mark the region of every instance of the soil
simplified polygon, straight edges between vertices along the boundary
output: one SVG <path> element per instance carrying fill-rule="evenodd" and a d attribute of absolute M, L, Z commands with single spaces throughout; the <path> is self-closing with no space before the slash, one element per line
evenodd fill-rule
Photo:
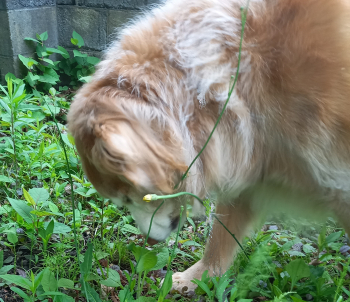
<path fill-rule="evenodd" d="M 8 288 L 1 287 L 0 290 L 0 299 L 1 299 L 5 302 L 23 302 L 24 300 Z"/>

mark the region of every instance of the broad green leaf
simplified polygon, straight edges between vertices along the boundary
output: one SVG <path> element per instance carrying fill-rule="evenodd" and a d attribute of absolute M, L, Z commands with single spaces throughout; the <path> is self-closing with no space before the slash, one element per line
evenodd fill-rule
<path fill-rule="evenodd" d="M 40 77 L 38 75 L 34 75 L 32 72 L 28 72 L 27 77 L 26 75 L 26 79 L 30 86 L 33 87 L 36 85 L 37 79 L 38 81 Z"/>
<path fill-rule="evenodd" d="M 25 278 L 18 275 L 1 275 L 1 279 L 3 279 L 11 283 L 13 283 L 28 290 L 30 290 L 32 285 L 31 281 Z"/>
<path fill-rule="evenodd" d="M 55 296 L 55 300 L 53 301 L 58 302 L 73 302 L 77 301 L 72 297 L 67 295 L 61 295 L 63 296 L 59 295 L 61 296 Z"/>
<path fill-rule="evenodd" d="M 66 59 L 70 58 L 70 56 L 67 50 L 64 48 L 60 46 L 57 46 L 57 49 L 62 52 L 62 56 Z"/>
<path fill-rule="evenodd" d="M 19 54 L 18 56 L 19 58 L 25 66 L 29 69 L 31 69 L 33 65 L 37 65 L 38 63 L 38 62 L 31 58 L 27 58 Z"/>
<path fill-rule="evenodd" d="M 92 77 L 93 76 L 86 76 L 84 77 L 80 77 L 79 80 L 80 81 L 84 83 L 89 83 L 91 81 Z"/>
<path fill-rule="evenodd" d="M 43 188 L 33 188 L 28 191 L 29 193 L 32 197 L 36 203 L 44 202 L 48 200 L 49 196 L 49 194 L 47 190 Z"/>
<path fill-rule="evenodd" d="M 183 243 L 182 246 L 196 246 L 200 247 L 202 246 L 198 243 L 194 241 L 187 241 Z"/>
<path fill-rule="evenodd" d="M 316 252 L 316 249 L 312 246 L 310 244 L 307 244 L 303 245 L 303 251 L 308 254 L 308 253 L 312 253 Z"/>
<path fill-rule="evenodd" d="M 71 228 L 69 226 L 59 222 L 55 221 L 54 224 L 54 228 L 53 233 L 56 234 L 66 234 L 70 232 L 71 230 Z M 44 225 L 47 229 L 48 223 L 48 222 L 44 222 Z M 62 216 L 61 213 L 60 216 Z"/>
<path fill-rule="evenodd" d="M 190 281 L 194 283 L 195 284 L 196 284 L 208 295 L 209 299 L 212 299 L 213 294 L 210 290 L 208 286 L 203 281 L 196 279 Z"/>
<path fill-rule="evenodd" d="M 224 297 L 225 289 L 226 289 L 228 285 L 232 280 L 228 278 L 227 274 L 224 274 L 219 280 L 218 284 L 216 284 L 216 288 L 215 295 L 217 298 L 219 302 L 224 302 L 225 300 L 225 295 Z M 216 280 L 215 278 L 212 280 Z"/>
<path fill-rule="evenodd" d="M 40 273 L 35 276 L 34 281 L 34 288 L 32 290 L 34 289 L 35 292 L 36 290 L 40 284 L 43 278 L 44 274 L 44 270 L 43 269 Z M 33 271 L 31 271 L 32 276 L 33 278 Z"/>
<path fill-rule="evenodd" d="M 80 187 L 76 189 L 75 188 L 74 192 L 82 196 L 86 197 L 86 193 L 88 189 L 83 187 Z"/>
<path fill-rule="evenodd" d="M 54 62 L 51 60 L 47 58 L 44 58 L 43 61 L 51 65 L 54 65 Z"/>
<path fill-rule="evenodd" d="M 73 146 L 70 141 L 67 134 L 61 134 L 63 140 L 65 144 L 71 148 L 73 148 Z"/>
<path fill-rule="evenodd" d="M 86 298 L 87 296 L 89 300 L 91 302 L 102 302 L 99 296 L 95 290 L 88 284 L 90 283 L 85 282 L 85 284 L 82 284 L 82 293 L 85 294 Z"/>
<path fill-rule="evenodd" d="M 306 255 L 301 252 L 293 250 L 290 251 L 288 251 L 288 254 L 291 256 L 296 256 L 303 257 Z"/>
<path fill-rule="evenodd" d="M 79 41 L 74 45 L 77 45 L 80 49 L 80 47 L 84 46 L 84 41 L 83 39 L 77 32 L 73 31 L 73 39 Z"/>
<path fill-rule="evenodd" d="M 95 65 L 99 63 L 100 61 L 100 59 L 96 57 L 90 56 L 88 57 L 86 58 L 88 59 L 86 59 L 88 63 Z"/>
<path fill-rule="evenodd" d="M 82 179 L 81 179 L 77 176 L 73 174 L 71 174 L 72 178 L 78 182 L 81 183 L 83 183 Z"/>
<path fill-rule="evenodd" d="M 49 104 L 46 104 L 41 107 L 46 114 L 51 115 L 55 115 L 59 113 L 60 112 L 60 108 Z"/>
<path fill-rule="evenodd" d="M 0 105 L 5 109 L 7 113 L 11 115 L 11 110 L 8 106 L 4 101 L 0 99 Z M 1 88 L 2 88 L 1 84 L 0 87 Z"/>
<path fill-rule="evenodd" d="M 14 292 L 18 294 L 21 297 L 27 302 L 27 301 L 30 302 L 32 301 L 29 296 L 20 289 L 16 287 L 11 287 L 10 289 Z"/>
<path fill-rule="evenodd" d="M 73 45 L 77 45 L 79 41 L 77 39 L 71 38 L 71 42 Z"/>
<path fill-rule="evenodd" d="M 18 237 L 15 231 L 13 232 L 14 231 L 11 231 L 7 232 L 7 237 L 8 241 L 14 245 L 18 242 Z"/>
<path fill-rule="evenodd" d="M 58 280 L 58 287 L 62 287 L 67 288 L 74 289 L 74 282 L 72 280 L 64 278 L 62 278 Z"/>
<path fill-rule="evenodd" d="M 14 267 L 14 265 L 5 265 L 7 266 L 2 266 L 0 269 L 0 275 L 4 275 Z M 0 278 L 1 280 L 1 276 Z"/>
<path fill-rule="evenodd" d="M 86 192 L 86 196 L 88 197 L 98 192 L 97 191 L 97 190 L 93 188 L 91 188 Z"/>
<path fill-rule="evenodd" d="M 118 272 L 112 269 L 110 269 L 108 273 L 108 279 L 113 280 L 113 281 L 116 285 L 113 286 L 119 286 L 120 284 L 120 276 Z"/>
<path fill-rule="evenodd" d="M 53 96 L 55 96 L 57 91 L 56 90 L 54 87 L 52 87 L 49 89 L 49 93 Z"/>
<path fill-rule="evenodd" d="M 89 273 L 92 267 L 93 251 L 93 247 L 92 243 L 88 243 L 88 248 L 84 255 L 84 260 L 82 264 L 81 265 L 81 273 L 85 275 L 84 278 Z"/>
<path fill-rule="evenodd" d="M 116 287 L 120 285 L 118 284 L 117 284 L 111 279 L 109 278 L 105 280 L 101 280 L 100 282 L 101 284 L 106 286 L 109 287 Z"/>
<path fill-rule="evenodd" d="M 123 232 L 129 232 L 137 235 L 141 234 L 140 230 L 139 230 L 133 226 L 129 224 L 127 224 L 123 226 L 121 230 Z"/>
<path fill-rule="evenodd" d="M 51 68 L 46 68 L 44 73 L 41 77 L 40 75 L 39 81 L 42 82 L 51 84 L 55 85 L 59 80 L 59 76 L 55 70 Z"/>
<path fill-rule="evenodd" d="M 53 53 L 57 53 L 63 55 L 64 55 L 67 53 L 63 51 L 58 49 L 52 48 L 47 47 L 46 50 L 49 54 Z"/>
<path fill-rule="evenodd" d="M 86 54 L 84 54 L 77 50 L 73 50 L 74 57 L 81 57 L 84 58 L 89 56 Z"/>
<path fill-rule="evenodd" d="M 46 47 L 45 45 L 41 45 L 39 42 L 36 47 L 36 50 L 38 57 L 44 57 L 48 56 L 48 53 L 46 51 Z"/>
<path fill-rule="evenodd" d="M 25 96 L 26 98 L 25 88 L 25 84 L 23 84 L 18 86 L 17 86 L 15 90 L 14 94 L 12 98 L 12 103 L 17 105 Z"/>
<path fill-rule="evenodd" d="M 97 251 L 95 254 L 95 255 L 98 261 L 99 260 L 103 259 L 109 256 L 109 253 L 104 252 L 100 251 Z"/>
<path fill-rule="evenodd" d="M 8 183 L 13 181 L 13 179 L 3 175 L 0 175 L 0 183 L 3 182 L 7 182 Z"/>
<path fill-rule="evenodd" d="M 321 256 L 319 258 L 320 261 L 325 262 L 330 260 L 333 259 L 333 255 L 328 253 L 324 254 Z"/>
<path fill-rule="evenodd" d="M 142 255 L 138 263 L 137 269 L 137 273 L 151 270 L 157 263 L 157 257 L 155 252 L 151 251 L 148 252 Z"/>
<path fill-rule="evenodd" d="M 169 260 L 169 252 L 168 248 L 165 247 L 160 250 L 157 255 L 157 261 L 156 265 L 151 269 L 153 270 L 157 270 L 161 269 L 165 266 L 166 266 Z"/>
<path fill-rule="evenodd" d="M 292 280 L 292 284 L 291 288 L 293 288 L 296 282 L 300 280 L 301 278 L 305 278 L 310 276 L 310 269 L 304 260 L 298 259 L 291 261 L 286 267 L 286 270 L 290 276 Z"/>
<path fill-rule="evenodd" d="M 34 209 L 33 208 L 27 205 L 24 201 L 20 200 L 13 199 L 8 197 L 8 200 L 13 208 L 27 223 L 32 224 L 33 222 L 33 216 L 30 212 Z"/>
<path fill-rule="evenodd" d="M 291 296 L 291 297 L 293 301 L 294 302 L 307 302 L 303 300 L 293 296 Z"/>
<path fill-rule="evenodd" d="M 172 287 L 173 283 L 172 282 L 172 276 L 173 272 L 170 270 L 168 270 L 164 279 L 162 286 L 158 292 L 160 300 L 157 301 L 163 301 L 170 291 Z"/>
<path fill-rule="evenodd" d="M 25 38 L 24 39 L 24 40 L 33 41 L 39 43 L 39 40 L 33 38 L 27 37 Z"/>
<path fill-rule="evenodd" d="M 48 34 L 46 30 L 44 33 L 40 34 L 40 40 L 42 41 L 46 41 L 48 38 Z"/>
<path fill-rule="evenodd" d="M 70 143 L 74 146 L 75 144 L 74 137 L 69 133 L 68 132 L 67 137 Z"/>
<path fill-rule="evenodd" d="M 23 188 L 22 188 L 24 196 L 27 201 L 34 206 L 36 205 L 36 203 L 30 194 Z"/>
<path fill-rule="evenodd" d="M 324 226 L 321 231 L 318 237 L 318 243 L 319 249 L 321 252 L 324 248 L 326 244 L 326 227 Z"/>
<path fill-rule="evenodd" d="M 55 213 L 48 212 L 46 211 L 32 210 L 30 213 L 35 215 L 39 217 L 52 216 L 58 215 Z"/>
<path fill-rule="evenodd" d="M 273 285 L 273 291 L 275 295 L 275 296 L 279 298 L 281 295 L 282 297 L 282 292 L 277 286 Z"/>
<path fill-rule="evenodd" d="M 7 205 L 3 205 L 5 206 L 0 206 L 0 215 L 4 214 L 8 214 L 13 210 L 11 206 Z"/>
<path fill-rule="evenodd" d="M 48 225 L 46 229 L 46 234 L 47 236 L 51 234 L 53 234 L 54 228 L 54 220 L 51 220 Z"/>
<path fill-rule="evenodd" d="M 291 249 L 294 244 L 301 242 L 302 241 L 298 238 L 295 239 L 287 242 L 281 247 L 281 251 L 287 251 Z"/>
<path fill-rule="evenodd" d="M 340 238 L 342 236 L 343 232 L 341 231 L 333 233 L 332 233 L 326 237 L 326 243 L 328 244 L 334 242 Z"/>
<path fill-rule="evenodd" d="M 50 207 L 51 212 L 55 213 L 59 213 L 59 209 L 58 208 L 54 203 L 50 202 L 49 205 L 49 209 Z"/>
<path fill-rule="evenodd" d="M 47 268 L 44 271 L 43 276 L 43 280 L 42 278 L 41 283 L 45 292 L 56 291 L 58 286 L 58 283 L 54 274 Z"/>

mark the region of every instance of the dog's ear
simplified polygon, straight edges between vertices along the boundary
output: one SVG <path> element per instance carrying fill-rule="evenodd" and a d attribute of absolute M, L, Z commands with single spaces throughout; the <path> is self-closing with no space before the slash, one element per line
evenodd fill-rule
<path fill-rule="evenodd" d="M 105 99 L 110 97 L 101 95 L 97 106 L 92 109 L 87 107 L 93 102 L 85 103 L 79 97 L 73 102 L 68 119 L 70 130 L 76 141 L 78 152 L 85 155 L 91 164 L 101 173 L 121 177 L 140 190 L 152 192 L 158 192 L 171 193 L 175 183 L 186 169 L 181 157 L 181 144 L 173 139 L 167 139 L 166 134 L 162 129 L 152 129 L 149 124 L 139 121 L 117 106 L 115 96 L 109 100 L 101 101 L 101 97 Z"/>

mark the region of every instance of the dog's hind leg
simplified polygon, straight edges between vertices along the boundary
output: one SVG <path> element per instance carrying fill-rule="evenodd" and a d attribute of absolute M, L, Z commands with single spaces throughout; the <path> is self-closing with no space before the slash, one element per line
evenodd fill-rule
<path fill-rule="evenodd" d="M 233 256 L 238 247 L 238 245 L 234 239 L 226 229 L 214 218 L 213 228 L 208 239 L 203 258 L 193 266 L 181 273 L 177 273 L 173 275 L 173 288 L 183 294 L 193 291 L 197 286 L 190 281 L 195 278 L 200 280 L 204 271 L 207 270 L 211 276 L 224 274 L 229 268 L 233 261 Z M 228 205 L 218 204 L 216 208 L 216 215 L 220 220 L 236 237 L 239 241 L 243 238 L 252 221 L 253 215 L 250 209 L 249 201 L 242 198 L 240 198 L 232 205 Z"/>

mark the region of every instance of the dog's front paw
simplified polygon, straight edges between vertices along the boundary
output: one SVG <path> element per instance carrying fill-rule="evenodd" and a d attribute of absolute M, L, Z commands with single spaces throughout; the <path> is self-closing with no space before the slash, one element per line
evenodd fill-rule
<path fill-rule="evenodd" d="M 190 281 L 194 279 L 198 279 L 200 280 L 203 273 L 206 269 L 202 262 L 203 261 L 198 261 L 196 264 L 186 270 L 187 271 L 175 273 L 172 277 L 173 284 L 172 289 L 172 291 L 176 291 L 183 295 L 187 296 L 191 296 L 194 295 L 194 292 L 197 287 L 198 286 L 194 283 Z"/>
<path fill-rule="evenodd" d="M 181 294 L 186 296 L 190 296 L 193 295 L 197 285 L 190 281 L 194 279 L 190 277 L 186 274 L 186 270 L 185 272 L 181 272 L 175 273 L 172 277 L 173 282 L 172 291 L 175 291 Z"/>

